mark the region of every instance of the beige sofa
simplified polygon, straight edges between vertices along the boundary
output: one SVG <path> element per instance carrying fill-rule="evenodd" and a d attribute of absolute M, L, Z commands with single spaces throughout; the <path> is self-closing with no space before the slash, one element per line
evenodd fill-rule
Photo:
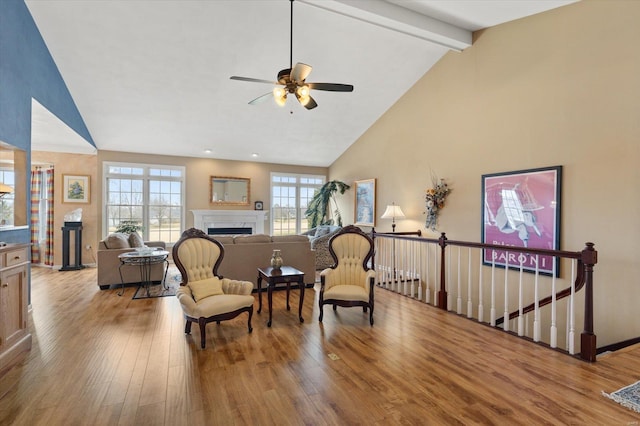
<path fill-rule="evenodd" d="M 313 284 L 315 280 L 315 256 L 307 237 L 299 235 L 277 236 L 271 236 L 263 234 L 256 234 L 252 235 L 220 236 L 211 236 L 224 245 L 224 258 L 218 270 L 219 274 L 226 278 L 252 282 L 257 290 L 257 267 L 270 267 L 270 260 L 274 249 L 279 249 L 285 265 L 293 267 L 305 273 L 305 284 Z"/>
<path fill-rule="evenodd" d="M 118 256 L 123 253 L 133 251 L 135 247 L 143 244 L 149 247 L 159 247 L 166 248 L 165 242 L 159 241 L 135 241 L 135 238 L 130 238 L 124 234 L 117 235 L 111 234 L 106 238 L 99 242 L 97 254 L 97 283 L 101 290 L 105 290 L 115 285 L 138 283 L 140 282 L 140 271 L 138 267 L 132 266 L 122 266 L 122 282 L 120 277 L 119 268 L 121 263 Z M 151 266 L 151 280 L 154 282 L 159 282 L 163 279 L 165 268 L 165 264 L 155 264 Z"/>

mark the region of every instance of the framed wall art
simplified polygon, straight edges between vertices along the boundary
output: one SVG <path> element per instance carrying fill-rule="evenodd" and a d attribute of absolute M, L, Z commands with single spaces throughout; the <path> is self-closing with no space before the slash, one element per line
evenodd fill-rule
<path fill-rule="evenodd" d="M 354 223 L 358 226 L 375 226 L 375 187 L 376 183 L 375 179 L 368 179 L 364 180 L 359 180 L 354 182 L 355 194 Z"/>
<path fill-rule="evenodd" d="M 63 197 L 62 203 L 89 203 L 90 197 L 90 176 L 86 175 L 63 175 L 63 187 L 62 189 Z"/>
<path fill-rule="evenodd" d="M 562 166 L 550 167 L 482 175 L 482 210 L 481 239 L 482 243 L 509 246 L 559 250 L 561 199 L 561 186 Z M 490 266 L 494 261 L 496 266 L 519 269 L 521 261 L 525 272 L 533 272 L 537 270 L 543 274 L 559 276 L 558 259 L 554 261 L 552 256 L 519 254 L 502 250 L 484 249 L 483 263 Z"/>

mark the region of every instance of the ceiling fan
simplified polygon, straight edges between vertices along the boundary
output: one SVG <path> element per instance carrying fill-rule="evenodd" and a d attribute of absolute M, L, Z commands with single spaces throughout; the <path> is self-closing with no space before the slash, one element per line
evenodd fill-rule
<path fill-rule="evenodd" d="M 352 92 L 354 87 L 348 84 L 328 83 L 316 83 L 306 82 L 306 78 L 310 74 L 312 67 L 306 64 L 298 62 L 294 67 L 292 62 L 293 50 L 293 0 L 290 0 L 290 61 L 289 68 L 281 70 L 277 76 L 277 82 L 273 81 L 237 76 L 231 76 L 230 79 L 244 81 L 270 84 L 278 86 L 273 91 L 260 96 L 248 103 L 252 105 L 262 102 L 272 96 L 277 104 L 281 106 L 285 105 L 288 94 L 295 94 L 297 99 L 306 109 L 310 110 L 318 106 L 310 94 L 311 89 L 318 90 L 340 92 Z"/>

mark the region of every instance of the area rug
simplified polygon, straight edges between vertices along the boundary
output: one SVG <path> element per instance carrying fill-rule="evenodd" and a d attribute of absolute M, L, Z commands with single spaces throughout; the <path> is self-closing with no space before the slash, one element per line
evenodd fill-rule
<path fill-rule="evenodd" d="M 602 394 L 607 397 L 622 405 L 639 413 L 640 413 L 640 381 L 620 389 L 610 394 L 608 394 L 603 391 Z"/>
<path fill-rule="evenodd" d="M 154 284 L 149 287 L 149 295 L 148 295 L 145 287 L 139 285 L 132 299 L 142 299 L 164 297 L 171 296 L 175 296 L 177 288 L 179 287 L 181 280 L 180 272 L 174 272 L 169 268 L 164 286 L 161 284 Z"/>

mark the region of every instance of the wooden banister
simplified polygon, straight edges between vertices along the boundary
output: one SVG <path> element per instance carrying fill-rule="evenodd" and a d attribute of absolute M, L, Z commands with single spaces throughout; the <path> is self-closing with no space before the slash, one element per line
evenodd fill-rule
<path fill-rule="evenodd" d="M 423 238 L 420 231 L 414 232 L 379 233 L 372 229 L 371 234 L 372 239 L 379 238 L 389 238 L 394 240 L 409 241 L 438 245 L 440 249 L 439 275 L 437 283 L 436 296 L 437 308 L 448 310 L 447 277 L 446 273 L 447 255 L 447 247 L 454 246 L 486 250 L 496 250 L 527 254 L 528 255 L 549 256 L 555 258 L 573 259 L 577 261 L 576 271 L 577 273 L 573 285 L 556 292 L 556 295 L 547 295 L 539 300 L 522 308 L 509 313 L 508 319 L 513 320 L 519 316 L 533 311 L 536 306 L 541 307 L 551 304 L 553 300 L 563 299 L 584 289 L 584 329 L 580 336 L 581 346 L 579 355 L 581 359 L 591 362 L 596 361 L 596 337 L 594 333 L 593 302 L 593 273 L 594 267 L 597 262 L 597 253 L 592 242 L 587 242 L 584 249 L 579 251 L 554 250 L 535 248 L 508 246 L 470 242 L 466 241 L 449 240 L 443 231 L 438 239 L 428 238 Z M 496 325 L 504 323 L 505 317 L 495 320 Z"/>

